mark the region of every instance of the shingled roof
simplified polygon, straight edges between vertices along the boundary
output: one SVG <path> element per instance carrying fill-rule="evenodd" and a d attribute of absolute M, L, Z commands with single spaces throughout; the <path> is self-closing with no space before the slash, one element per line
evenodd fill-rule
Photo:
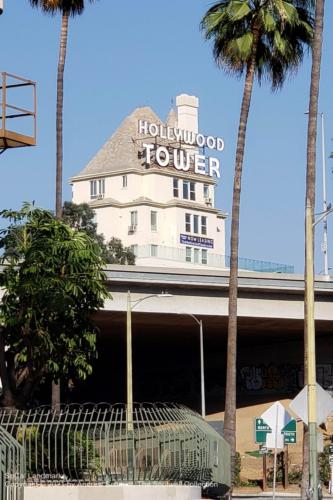
<path fill-rule="evenodd" d="M 116 172 L 129 169 L 130 168 L 143 169 L 142 159 L 138 159 L 138 142 L 139 138 L 138 131 L 138 120 L 142 119 L 159 124 L 163 124 L 161 120 L 153 111 L 150 107 L 143 107 L 135 109 L 129 116 L 127 116 L 116 131 L 86 166 L 77 176 L 100 174 L 110 172 Z"/>

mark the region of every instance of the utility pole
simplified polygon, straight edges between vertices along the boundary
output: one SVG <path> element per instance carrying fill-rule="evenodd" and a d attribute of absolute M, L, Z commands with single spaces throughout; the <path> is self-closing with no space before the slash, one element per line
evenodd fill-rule
<path fill-rule="evenodd" d="M 323 213 L 327 213 L 327 201 L 326 178 L 326 169 L 325 146 L 325 136 L 324 119 L 324 115 L 321 111 L 320 115 L 321 117 L 321 135 L 322 157 L 322 172 L 323 194 Z M 328 249 L 328 238 L 327 219 L 326 215 L 323 220 L 323 228 L 324 228 L 322 249 L 324 256 L 324 275 L 327 279 L 329 276 Z"/>

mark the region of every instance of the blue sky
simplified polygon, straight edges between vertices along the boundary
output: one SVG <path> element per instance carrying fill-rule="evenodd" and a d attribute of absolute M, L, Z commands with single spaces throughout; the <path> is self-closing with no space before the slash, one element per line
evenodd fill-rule
<path fill-rule="evenodd" d="M 199 29 L 200 19 L 212 2 L 193 0 L 143 0 L 128 3 L 100 0 L 94 5 L 88 5 L 82 16 L 70 21 L 68 52 L 65 81 L 64 140 L 64 199 L 70 199 L 70 187 L 66 181 L 79 171 L 112 134 L 124 117 L 137 107 L 149 104 L 163 119 L 167 115 L 174 97 L 182 91 L 200 97 L 200 130 L 205 133 L 224 137 L 226 147 L 221 157 L 222 174 L 217 191 L 217 205 L 225 211 L 231 213 L 231 202 L 235 147 L 243 82 L 227 76 L 216 67 L 212 57 L 210 44 L 204 41 Z M 295 270 L 302 273 L 304 258 L 304 208 L 306 153 L 306 111 L 308 107 L 310 60 L 308 56 L 298 74 L 286 84 L 281 92 L 272 95 L 268 86 L 255 87 L 249 120 L 242 190 L 240 256 L 295 265 Z M 2 184 L 0 208 L 18 208 L 24 200 L 34 200 L 38 206 L 54 208 L 56 75 L 60 22 L 60 16 L 50 17 L 30 8 L 28 0 L 5 0 L 5 12 L 0 18 L 1 70 L 36 80 L 38 84 L 38 147 L 9 151 L 0 156 Z M 332 57 L 333 36 L 328 20 L 333 18 L 333 2 L 326 2 L 326 22 L 319 110 L 325 113 L 326 139 L 326 157 L 333 148 L 333 107 L 332 92 L 333 70 Z M 322 226 L 318 225 L 316 232 L 316 270 L 319 274 L 324 267 L 320 249 Z M 328 201 L 333 201 L 333 160 L 327 160 Z M 318 212 L 322 206 L 320 146 L 318 148 Z M 333 215 L 329 222 L 330 263 L 333 268 Z"/>

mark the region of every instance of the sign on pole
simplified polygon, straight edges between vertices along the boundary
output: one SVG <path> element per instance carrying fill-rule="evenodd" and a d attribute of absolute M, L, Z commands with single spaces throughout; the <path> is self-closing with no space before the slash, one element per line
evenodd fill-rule
<path fill-rule="evenodd" d="M 266 436 L 266 447 L 275 449 L 274 450 L 273 483 L 273 499 L 275 499 L 276 485 L 277 457 L 277 449 L 284 447 L 284 441 L 282 431 L 287 425 L 291 421 L 291 417 L 280 402 L 277 401 L 261 415 L 262 419 L 272 428 L 272 432 Z"/>
<path fill-rule="evenodd" d="M 255 436 L 255 443 L 260 444 L 265 444 L 266 442 L 266 438 L 267 434 L 272 432 L 272 430 L 263 419 L 259 417 L 260 418 L 255 418 L 254 432 Z"/>
<path fill-rule="evenodd" d="M 333 398 L 318 384 L 316 384 L 316 408 L 317 424 L 320 425 L 333 410 Z M 307 425 L 308 423 L 308 386 L 306 385 L 292 401 L 289 405 L 293 412 Z"/>
<path fill-rule="evenodd" d="M 281 431 L 283 435 L 284 439 L 284 444 L 296 444 L 297 437 L 296 420 L 292 419 L 288 423 Z"/>
<path fill-rule="evenodd" d="M 268 448 L 273 448 L 282 449 L 284 446 L 284 442 L 283 435 L 281 432 L 284 427 L 288 424 L 291 419 L 290 413 L 288 413 L 280 402 L 275 402 L 272 406 L 261 415 L 261 418 L 271 427 L 272 431 L 268 436 L 267 434 L 266 444 Z"/>

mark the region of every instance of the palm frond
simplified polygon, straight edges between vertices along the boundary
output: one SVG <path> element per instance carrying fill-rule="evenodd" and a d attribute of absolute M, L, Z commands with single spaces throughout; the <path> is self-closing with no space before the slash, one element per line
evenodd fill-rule
<path fill-rule="evenodd" d="M 243 74 L 247 67 L 251 58 L 255 56 L 257 77 L 259 82 L 270 81 L 273 90 L 280 88 L 288 75 L 295 73 L 312 41 L 313 27 L 313 10 L 314 2 L 310 0 L 268 0 L 264 1 L 250 0 L 223 0 L 212 6 L 205 14 L 200 26 L 206 39 L 213 41 L 213 53 L 216 63 L 224 70 L 237 76 Z M 259 38 L 254 49 L 253 43 L 254 26 L 259 33 Z"/>
<path fill-rule="evenodd" d="M 29 0 L 32 7 L 39 8 L 45 13 L 53 15 L 59 12 L 65 12 L 72 16 L 79 15 L 84 11 L 85 4 L 85 0 Z M 86 0 L 93 4 L 96 0 Z"/>

